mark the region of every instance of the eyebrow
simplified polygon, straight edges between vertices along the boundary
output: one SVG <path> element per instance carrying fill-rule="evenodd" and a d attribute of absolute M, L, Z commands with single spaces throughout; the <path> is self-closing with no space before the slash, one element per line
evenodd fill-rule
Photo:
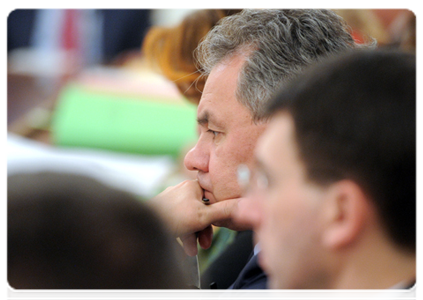
<path fill-rule="evenodd" d="M 197 118 L 197 123 L 200 125 L 204 125 L 208 123 L 209 121 L 210 116 L 208 111 L 207 111 L 203 113 L 202 114 L 202 115 Z"/>
<path fill-rule="evenodd" d="M 211 123 L 215 126 L 220 127 L 218 128 L 223 128 L 223 127 L 222 123 L 217 120 L 214 114 L 206 110 L 197 118 L 197 124 L 203 126 L 209 123 Z"/>

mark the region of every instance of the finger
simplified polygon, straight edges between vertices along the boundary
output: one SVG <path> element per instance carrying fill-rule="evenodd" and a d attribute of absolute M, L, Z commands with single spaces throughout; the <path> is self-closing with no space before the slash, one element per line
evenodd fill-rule
<path fill-rule="evenodd" d="M 198 241 L 202 249 L 207 249 L 211 246 L 213 234 L 213 229 L 211 225 L 198 233 Z"/>
<path fill-rule="evenodd" d="M 183 244 L 183 246 L 185 253 L 189 256 L 193 256 L 197 255 L 198 251 L 197 244 L 197 236 L 194 234 L 188 234 L 190 235 L 186 235 L 180 238 Z"/>
<path fill-rule="evenodd" d="M 237 209 L 240 199 L 230 199 L 232 200 L 227 200 L 208 205 L 208 208 L 205 214 L 204 213 L 204 218 L 206 218 L 205 223 L 209 223 L 209 224 L 221 221 L 225 221 L 233 218 L 234 214 Z"/>

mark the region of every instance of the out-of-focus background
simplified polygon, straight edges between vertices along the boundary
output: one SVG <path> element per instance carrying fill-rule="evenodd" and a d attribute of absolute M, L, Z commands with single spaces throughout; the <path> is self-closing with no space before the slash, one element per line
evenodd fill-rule
<path fill-rule="evenodd" d="M 202 9 L 83 9 L 69 8 L 15 9 L 5 8 L 5 49 L 6 53 L 5 72 L 5 168 L 6 176 L 20 172 L 34 172 L 48 169 L 69 171 L 91 175 L 107 183 L 145 197 L 153 196 L 166 186 L 175 184 L 195 175 L 184 170 L 182 163 L 183 155 L 196 140 L 196 108 L 203 84 L 194 70 L 182 72 L 174 64 L 182 54 L 176 51 L 189 43 L 196 44 L 212 25 L 203 25 L 211 12 L 205 12 L 203 17 L 194 18 Z M 398 47 L 420 53 L 420 9 L 373 9 L 334 9 L 350 24 L 355 40 L 364 43 L 376 38 L 379 46 Z M 165 39 L 174 45 L 166 48 Z M 225 14 L 236 13 L 238 9 L 229 12 L 227 8 Z M 187 62 L 188 67 L 193 67 L 193 62 Z M 150 31 L 149 42 L 145 40 Z M 166 29 L 168 37 L 164 38 Z"/>
<path fill-rule="evenodd" d="M 16 10 L 11 12 L 7 21 L 8 44 L 7 99 L 7 125 L 8 135 L 7 146 L 8 174 L 52 169 L 88 174 L 113 185 L 147 197 L 155 195 L 162 187 L 168 177 L 172 175 L 178 164 L 178 156 L 182 149 L 196 139 L 195 116 L 196 107 L 185 100 L 171 81 L 146 67 L 141 55 L 141 47 L 144 37 L 151 26 L 173 26 L 193 10 L 49 10 Z"/>

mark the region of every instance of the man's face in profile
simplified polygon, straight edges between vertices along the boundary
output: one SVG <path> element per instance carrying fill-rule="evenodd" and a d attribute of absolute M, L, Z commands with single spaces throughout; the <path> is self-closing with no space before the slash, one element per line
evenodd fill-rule
<path fill-rule="evenodd" d="M 238 55 L 225 60 L 214 68 L 208 77 L 197 112 L 199 138 L 196 145 L 189 151 L 185 158 L 185 166 L 190 170 L 198 171 L 197 177 L 200 185 L 204 191 L 204 197 L 208 198 L 211 203 L 240 197 L 242 193 L 237 181 L 237 170 L 239 163 L 251 165 L 256 142 L 266 125 L 254 123 L 250 110 L 240 103 L 236 97 L 236 92 L 239 73 L 245 59 L 243 56 Z"/>
<path fill-rule="evenodd" d="M 278 113 L 270 122 L 268 128 L 259 140 L 256 153 L 256 165 L 249 185 L 250 191 L 247 200 L 242 201 L 249 206 L 244 208 L 240 217 L 251 222 L 260 246 L 259 262 L 269 277 L 269 288 L 320 288 L 326 278 L 323 270 L 328 263 L 329 257 L 321 245 L 322 214 L 327 194 L 327 190 L 314 184 L 307 179 L 305 166 L 300 159 L 294 136 L 294 124 L 291 116 L 287 113 Z"/>

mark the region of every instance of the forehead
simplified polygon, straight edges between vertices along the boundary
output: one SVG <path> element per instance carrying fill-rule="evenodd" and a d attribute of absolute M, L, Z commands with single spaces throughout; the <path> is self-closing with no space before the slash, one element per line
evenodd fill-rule
<path fill-rule="evenodd" d="M 232 116 L 240 117 L 244 114 L 251 115 L 249 110 L 237 100 L 236 93 L 239 75 L 242 67 L 245 61 L 245 57 L 241 55 L 236 55 L 225 60 L 214 67 L 208 76 L 198 108 L 198 117 L 201 118 L 206 115 L 211 118 L 219 116 L 222 120 L 220 121 L 230 121 Z"/>

